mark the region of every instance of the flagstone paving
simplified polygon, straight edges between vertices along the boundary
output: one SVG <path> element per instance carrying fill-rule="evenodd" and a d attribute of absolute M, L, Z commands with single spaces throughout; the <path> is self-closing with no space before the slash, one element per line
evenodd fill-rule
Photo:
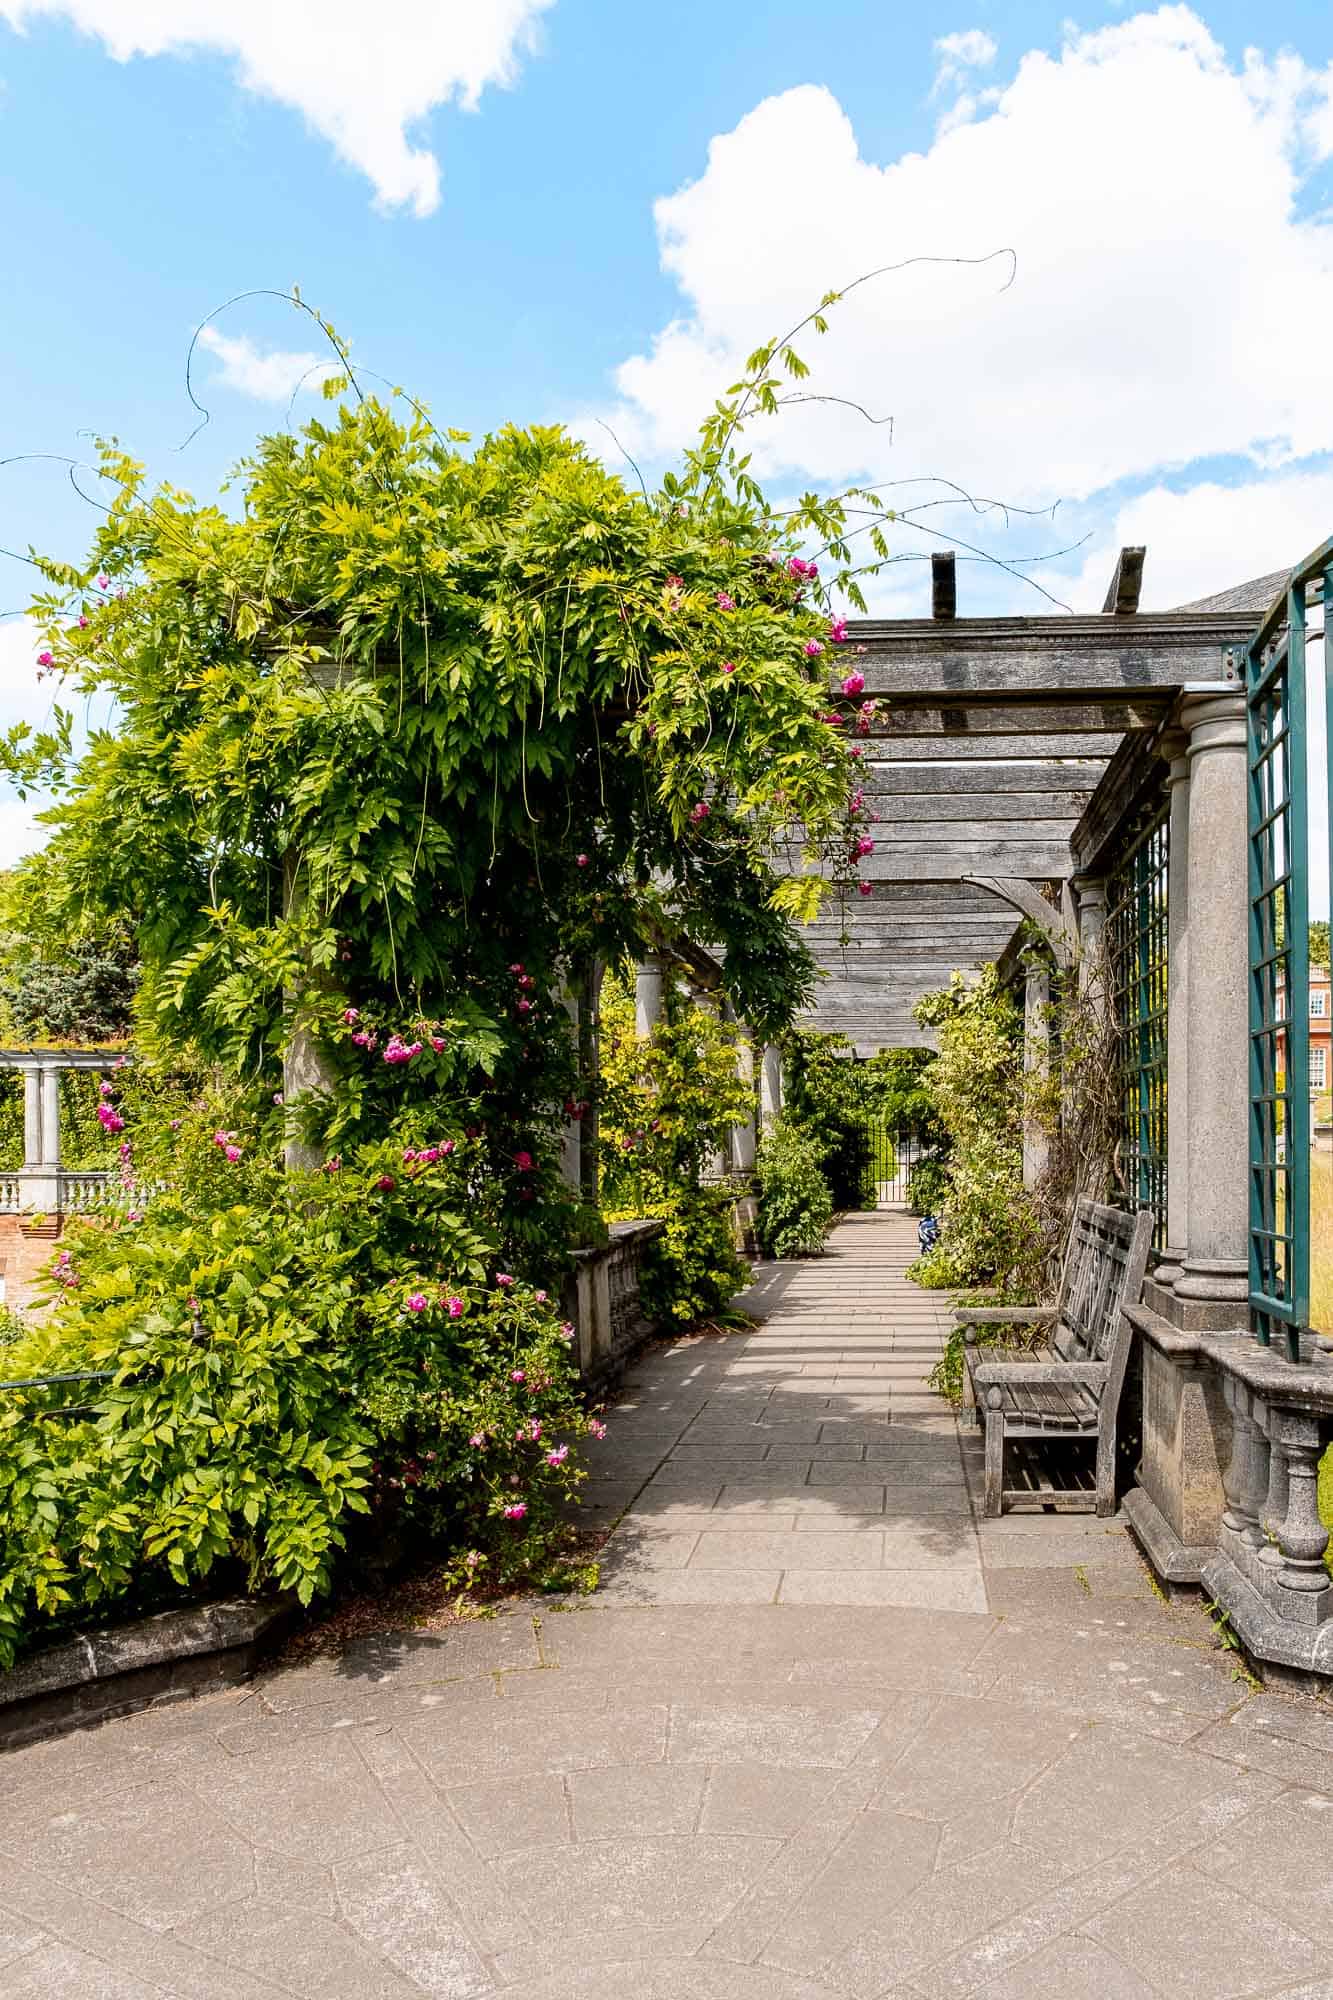
<path fill-rule="evenodd" d="M 882 1214 L 842 1223 L 825 1259 L 765 1271 L 751 1300 L 767 1316 L 756 1334 L 679 1342 L 644 1359 L 613 1416 L 589 1508 L 611 1526 L 604 1588 L 580 1605 L 544 1602 L 438 1634 L 390 1633 L 205 1702 L 130 1718 L 0 1759 L 0 1989 L 8 2000 L 472 2000 L 1140 2000 L 1196 1994 L 1332 2000 L 1328 1829 L 1333 1822 L 1333 1707 L 1251 1690 L 1199 1611 L 1161 1603 L 1119 1525 L 1064 1515 L 975 1519 L 976 1447 L 923 1385 L 943 1333 L 937 1305 L 904 1280 L 913 1242 L 907 1218 Z"/>

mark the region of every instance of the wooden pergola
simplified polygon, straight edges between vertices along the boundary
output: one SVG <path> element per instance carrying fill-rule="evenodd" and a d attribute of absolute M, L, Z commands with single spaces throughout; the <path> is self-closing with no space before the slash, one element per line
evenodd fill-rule
<path fill-rule="evenodd" d="M 862 743 L 866 799 L 878 816 L 875 852 L 861 864 L 872 893 L 828 913 L 804 933 L 826 975 L 806 1024 L 848 1035 L 859 1053 L 932 1042 L 911 1014 L 918 998 L 1000 956 L 1022 917 L 1038 922 L 1062 957 L 1073 922 L 1074 833 L 1088 817 L 1114 824 L 1125 802 L 1117 776 L 1139 762 L 1181 692 L 1235 692 L 1242 682 L 1233 649 L 1246 643 L 1271 578 L 1228 594 L 1226 600 L 1146 615 L 1138 609 L 1145 550 L 1122 549 L 1101 614 L 971 619 L 957 617 L 954 556 L 934 557 L 931 619 L 853 622 L 838 671 L 854 660 L 878 709 Z"/>

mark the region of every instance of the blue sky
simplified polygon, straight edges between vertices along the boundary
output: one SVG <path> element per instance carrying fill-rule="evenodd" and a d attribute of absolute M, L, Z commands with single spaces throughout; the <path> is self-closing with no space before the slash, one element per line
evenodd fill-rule
<path fill-rule="evenodd" d="M 828 285 L 898 256 L 1018 252 L 1018 281 L 1001 293 L 999 268 L 914 271 L 858 293 L 816 355 L 820 386 L 894 413 L 893 443 L 843 413 L 800 411 L 757 447 L 771 483 L 944 475 L 979 493 L 1058 512 L 1048 521 L 941 512 L 926 519 L 1033 567 L 1062 602 L 1095 609 L 1120 540 L 1149 541 L 1146 603 L 1172 603 L 1293 560 L 1333 530 L 1333 413 L 1325 362 L 1333 307 L 1333 22 L 1326 5 L 1213 1 L 1193 9 L 1029 4 L 772 4 L 679 0 L 667 11 L 596 0 L 384 0 L 375 8 L 323 0 L 0 0 L 0 184 L 6 261 L 0 454 L 83 451 L 82 432 L 113 431 L 159 474 L 204 494 L 287 403 L 258 396 L 312 347 L 309 328 L 278 303 L 250 302 L 213 323 L 223 345 L 200 356 L 195 379 L 213 422 L 189 447 L 183 361 L 193 327 L 233 292 L 294 282 L 352 339 L 357 358 L 427 399 L 440 419 L 478 431 L 505 420 L 571 420 L 605 445 L 599 414 L 652 465 L 666 464 L 740 354 Z M 0 470 L 0 544 L 74 552 L 90 520 L 55 464 Z M 0 719 L 33 712 L 26 632 L 0 625 Z M 963 610 L 1039 604 L 998 571 L 963 572 Z M 925 568 L 918 560 L 885 579 L 882 609 L 921 610 Z M 28 576 L 3 562 L 0 610 L 22 608 Z M 0 849 L 9 852 L 27 817 L 0 800 Z M 901 552 L 920 557 L 932 543 L 913 530 Z"/>

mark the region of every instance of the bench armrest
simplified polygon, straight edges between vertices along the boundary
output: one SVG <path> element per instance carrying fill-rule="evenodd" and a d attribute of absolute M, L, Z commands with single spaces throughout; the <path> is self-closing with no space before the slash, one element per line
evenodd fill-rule
<path fill-rule="evenodd" d="M 993 1387 L 1063 1386 L 1102 1389 L 1109 1377 L 1109 1364 L 1104 1362 L 1047 1362 L 1005 1362 L 981 1363 L 973 1371 L 973 1385 L 978 1392 Z"/>

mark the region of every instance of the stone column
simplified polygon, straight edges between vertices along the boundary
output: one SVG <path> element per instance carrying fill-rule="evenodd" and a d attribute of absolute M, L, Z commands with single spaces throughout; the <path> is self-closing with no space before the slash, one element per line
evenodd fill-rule
<path fill-rule="evenodd" d="M 760 1075 L 760 1120 L 762 1129 L 766 1129 L 774 1123 L 782 1110 L 782 1065 L 781 1050 L 775 1045 L 766 1043 L 762 1053 Z"/>
<path fill-rule="evenodd" d="M 1073 885 L 1076 893 L 1079 948 L 1079 993 L 1086 993 L 1100 972 L 1106 915 L 1106 885 L 1103 877 L 1077 876 Z"/>
<path fill-rule="evenodd" d="M 24 1104 L 24 1165 L 27 1170 L 40 1168 L 44 1158 L 42 1130 L 43 1126 L 41 1085 L 42 1071 L 37 1065 L 23 1068 Z"/>
<path fill-rule="evenodd" d="M 53 1063 L 43 1067 L 41 1082 L 42 1098 L 41 1124 L 42 1128 L 42 1163 L 49 1168 L 58 1169 L 61 1162 L 60 1114 L 60 1071 Z"/>
<path fill-rule="evenodd" d="M 1045 965 L 1030 965 L 1026 973 L 1024 997 L 1025 1021 L 1024 1055 L 1025 1091 L 1041 1091 L 1049 1079 L 1050 1029 L 1050 973 Z M 1048 1136 L 1040 1121 L 1028 1111 L 1024 1119 L 1022 1138 L 1023 1182 L 1025 1189 L 1033 1190 L 1046 1170 L 1049 1156 Z"/>
<path fill-rule="evenodd" d="M 1248 1320 L 1248 895 L 1246 726 L 1243 694 L 1186 696 L 1179 717 L 1188 738 L 1187 918 L 1190 932 L 1187 1019 L 1188 1139 L 1186 1249 L 1183 1272 L 1173 1287 L 1178 1298 L 1198 1303 L 1191 1315 L 1203 1326 L 1240 1327 Z"/>
<path fill-rule="evenodd" d="M 755 1115 L 756 1095 L 754 1047 L 748 1036 L 742 1035 L 737 1044 L 736 1054 L 738 1078 L 746 1088 L 751 1109 L 749 1119 L 732 1128 L 732 1156 L 734 1171 L 748 1175 L 754 1171 L 756 1156 L 756 1120 Z"/>
<path fill-rule="evenodd" d="M 289 988 L 283 999 L 290 1030 L 283 1056 L 283 1095 L 286 1130 L 283 1159 L 288 1170 L 313 1170 L 323 1164 L 323 1148 L 306 1137 L 301 1129 L 299 1114 L 302 1101 L 312 1098 L 332 1099 L 337 1092 L 338 1074 L 331 1055 L 304 1016 L 301 991 Z M 284 916 L 299 917 L 305 905 L 307 886 L 299 855 L 290 854 L 284 858 Z M 328 992 L 335 990 L 335 981 L 328 972 L 307 967 L 307 985 Z"/>
<path fill-rule="evenodd" d="M 580 1125 L 580 1178 L 584 1201 L 596 1206 L 600 1196 L 600 1124 L 597 1097 L 600 1068 L 600 997 L 605 965 L 600 961 L 594 961 L 581 969 L 578 985 L 578 1034 L 579 1068 L 583 1095 L 589 1102 Z"/>
<path fill-rule="evenodd" d="M 561 1147 L 560 1164 L 561 1176 L 565 1183 L 577 1191 L 581 1189 L 581 1125 L 578 1116 L 565 1113 L 561 1132 Z M 576 1056 L 579 1044 L 579 1025 L 580 1013 L 578 992 L 573 985 L 566 985 L 561 994 L 561 1001 L 570 1023 L 571 1037 Z M 576 1081 L 574 1094 L 576 1101 L 579 1095 L 579 1087 Z"/>
<path fill-rule="evenodd" d="M 637 965 L 635 981 L 635 1009 L 636 1039 L 643 1041 L 649 1039 L 662 1018 L 664 985 L 664 969 L 661 957 L 650 955 Z"/>
<path fill-rule="evenodd" d="M 1168 886 L 1167 1095 L 1167 1190 L 1166 1243 L 1153 1273 L 1155 1282 L 1170 1289 L 1182 1277 L 1189 1240 L 1188 1216 L 1190 1136 L 1189 1117 L 1189 918 L 1190 780 L 1189 737 L 1182 728 L 1165 732 L 1158 747 L 1168 764 L 1167 784 L 1170 802 Z"/>

